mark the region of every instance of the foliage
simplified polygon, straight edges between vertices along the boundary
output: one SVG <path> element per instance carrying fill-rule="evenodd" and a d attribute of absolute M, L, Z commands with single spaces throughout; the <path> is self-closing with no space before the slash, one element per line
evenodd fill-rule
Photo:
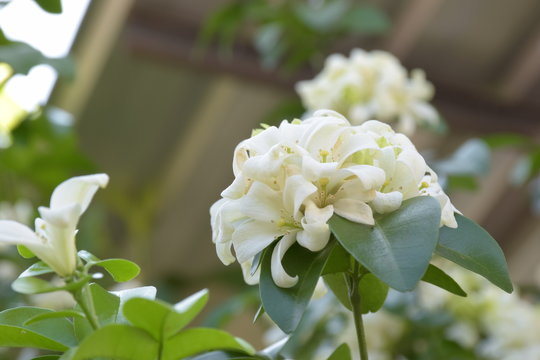
<path fill-rule="evenodd" d="M 215 11 L 206 21 L 201 32 L 201 44 L 206 47 L 216 37 L 223 52 L 230 53 L 236 40 L 247 32 L 249 40 L 260 55 L 262 66 L 272 68 L 282 64 L 286 69 L 293 70 L 318 60 L 320 62 L 335 46 L 339 40 L 362 35 L 380 35 L 389 29 L 389 20 L 381 10 L 369 4 L 346 0 L 333 0 L 311 1 L 300 0 L 272 2 L 261 0 L 234 0 Z"/>

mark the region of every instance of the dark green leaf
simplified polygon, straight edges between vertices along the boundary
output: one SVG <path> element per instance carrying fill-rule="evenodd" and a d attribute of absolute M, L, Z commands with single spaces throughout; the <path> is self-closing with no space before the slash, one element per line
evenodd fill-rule
<path fill-rule="evenodd" d="M 467 295 L 465 291 L 461 288 L 457 282 L 442 270 L 434 265 L 430 264 L 427 270 L 422 279 L 424 281 L 439 287 L 449 292 L 459 296 L 466 297 Z"/>
<path fill-rule="evenodd" d="M 391 213 L 376 218 L 375 225 L 371 226 L 352 222 L 337 215 L 333 216 L 329 222 L 332 232 L 344 248 L 361 264 L 376 276 L 391 287 L 401 291 L 408 291 L 413 289 L 426 271 L 436 245 L 438 236 L 441 210 L 438 201 L 428 195 L 405 200 L 399 209 Z"/>
<path fill-rule="evenodd" d="M 359 283 L 359 289 L 361 301 L 360 302 L 360 307 L 362 314 L 366 314 L 370 312 L 375 312 L 379 310 L 383 305 L 388 293 L 388 286 L 371 273 L 363 275 Z"/>
<path fill-rule="evenodd" d="M 274 282 L 271 275 L 271 256 L 275 244 L 267 249 L 263 255 L 259 288 L 263 307 L 267 313 L 278 326 L 286 333 L 291 333 L 298 325 L 308 303 L 311 298 L 326 261 L 332 249 L 332 243 L 320 252 L 312 252 L 295 243 L 287 252 L 282 262 L 286 271 L 292 276 L 298 276 L 298 282 L 294 287 L 288 288 L 282 288 L 277 286 Z"/>
<path fill-rule="evenodd" d="M 191 328 L 183 331 L 165 341 L 162 352 L 161 360 L 176 360 L 195 355 L 204 352 L 218 350 L 233 350 L 245 352 L 247 356 L 254 354 L 254 350 L 246 343 L 221 330 L 206 328 Z"/>
<path fill-rule="evenodd" d="M 62 5 L 61 0 L 34 0 L 42 9 L 50 13 L 57 14 L 63 13 L 62 12 Z"/>
<path fill-rule="evenodd" d="M 332 273 L 322 276 L 325 282 L 335 296 L 344 307 L 351 311 L 352 311 L 352 305 L 350 301 L 349 293 L 348 276 L 344 273 Z"/>
<path fill-rule="evenodd" d="M 332 353 L 328 359 L 329 360 L 352 360 L 350 348 L 347 344 L 348 343 L 343 343 Z"/>
<path fill-rule="evenodd" d="M 98 358 L 105 358 L 137 360 L 141 360 L 158 359 L 159 344 L 143 330 L 127 325 L 112 324 L 101 328 L 86 337 L 73 354 L 70 359 L 75 360 L 86 360 Z"/>
<path fill-rule="evenodd" d="M 513 286 L 509 277 L 505 258 L 504 254 L 496 241 L 482 228 L 473 221 L 461 215 L 456 214 L 456 219 L 459 227 L 455 229 L 443 227 L 440 232 L 440 239 L 436 249 L 436 253 L 446 258 L 467 269 L 477 273 L 505 291 L 509 293 L 513 291 Z"/>
<path fill-rule="evenodd" d="M 348 271 L 351 267 L 351 257 L 349 253 L 338 243 L 336 243 L 333 248 L 329 256 L 325 266 L 322 272 L 322 276 L 323 275 L 334 273 L 344 272 Z"/>

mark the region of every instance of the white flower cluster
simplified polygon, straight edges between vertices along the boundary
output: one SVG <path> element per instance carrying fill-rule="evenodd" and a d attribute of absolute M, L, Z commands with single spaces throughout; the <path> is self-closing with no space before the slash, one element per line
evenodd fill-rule
<path fill-rule="evenodd" d="M 418 291 L 420 300 L 424 307 L 433 311 L 447 311 L 455 318 L 455 322 L 448 330 L 446 335 L 466 348 L 474 348 L 478 355 L 485 359 L 500 360 L 540 359 L 540 307 L 522 299 L 516 290 L 511 294 L 503 293 L 483 278 L 473 273 L 445 262 L 442 267 L 469 293 L 466 298 L 457 297 L 445 291 L 430 285 L 421 284 Z"/>
<path fill-rule="evenodd" d="M 358 49 L 353 49 L 349 58 L 339 54 L 333 54 L 327 58 L 324 69 L 312 80 L 299 82 L 296 87 L 304 105 L 309 112 L 322 108 L 332 109 L 346 115 L 353 124 L 359 124 L 370 119 L 376 119 L 390 123 L 396 123 L 398 131 L 410 135 L 414 133 L 416 125 L 437 126 L 441 120 L 439 114 L 429 102 L 433 98 L 434 88 L 426 79 L 423 71 L 418 69 L 412 70 L 409 78 L 407 71 L 400 63 L 398 59 L 389 53 L 381 51 L 368 52 Z"/>
<path fill-rule="evenodd" d="M 280 239 L 272 255 L 272 276 L 277 286 L 290 287 L 296 284 L 298 278 L 287 275 L 281 263 L 285 252 L 296 242 L 311 251 L 319 251 L 327 245 L 330 235 L 328 221 L 334 213 L 356 223 L 374 224 L 373 212 L 383 214 L 399 209 L 403 200 L 423 195 L 432 196 L 438 200 L 442 209 L 441 225 L 457 227 L 453 206 L 438 184 L 436 174 L 426 165 L 425 161 L 405 135 L 396 133 L 386 124 L 373 120 L 354 127 L 340 114 L 327 110 L 321 110 L 305 121 L 282 122 L 279 127 L 268 127 L 238 145 L 235 151 L 233 165 L 235 181 L 221 194 L 223 198 L 214 204 L 210 209 L 214 241 L 219 258 L 227 265 L 235 261 L 235 255 L 243 269 L 246 282 L 253 284 L 258 281 L 258 274 L 250 272 L 254 257 L 275 241 Z"/>

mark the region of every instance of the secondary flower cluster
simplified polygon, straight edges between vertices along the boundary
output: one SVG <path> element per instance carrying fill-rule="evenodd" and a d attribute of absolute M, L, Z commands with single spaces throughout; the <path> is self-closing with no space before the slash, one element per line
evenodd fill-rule
<path fill-rule="evenodd" d="M 359 49 L 354 49 L 349 58 L 339 54 L 334 54 L 327 58 L 324 69 L 312 80 L 298 82 L 296 89 L 308 111 L 324 108 L 332 109 L 346 115 L 353 124 L 359 124 L 370 119 L 376 119 L 386 122 L 396 123 L 399 131 L 409 135 L 413 134 L 417 125 L 435 126 L 441 121 L 437 111 L 428 102 L 433 98 L 434 90 L 432 84 L 426 81 L 424 72 L 418 69 L 412 70 L 409 78 L 407 71 L 400 63 L 398 59 L 389 53 L 381 51 L 366 52 Z"/>
<path fill-rule="evenodd" d="M 335 214 L 358 223 L 374 225 L 374 213 L 384 214 L 398 209 L 404 200 L 418 196 L 428 195 L 438 199 L 442 209 L 441 225 L 457 227 L 452 204 L 437 182 L 437 177 L 405 135 L 396 133 L 386 124 L 374 120 L 352 127 L 347 119 L 334 111 L 320 110 L 304 121 L 282 122 L 279 127 L 268 127 L 236 146 L 233 162 L 234 182 L 221 194 L 223 198 L 215 203 L 210 210 L 214 241 L 219 258 L 226 265 L 238 260 L 243 269 L 246 282 L 253 284 L 258 282 L 258 274 L 250 272 L 254 257 L 279 238 L 272 255 L 272 277 L 279 287 L 293 287 L 298 279 L 287 274 L 281 263 L 286 251 L 296 242 L 311 251 L 319 251 L 327 245 L 331 234 L 327 221 Z"/>

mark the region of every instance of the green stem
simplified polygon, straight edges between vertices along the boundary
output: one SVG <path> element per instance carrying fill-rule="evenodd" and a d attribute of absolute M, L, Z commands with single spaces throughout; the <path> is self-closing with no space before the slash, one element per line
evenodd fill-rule
<path fill-rule="evenodd" d="M 88 283 L 87 283 L 79 289 L 72 293 L 76 301 L 81 308 L 90 324 L 93 329 L 96 330 L 100 327 L 99 322 L 97 317 L 91 292 L 90 288 Z"/>
<path fill-rule="evenodd" d="M 351 280 L 349 286 L 349 294 L 352 306 L 353 314 L 357 336 L 360 355 L 361 360 L 368 360 L 368 356 L 366 340 L 361 310 L 361 296 L 359 290 L 359 283 L 362 276 L 359 271 L 359 264 L 355 260 L 354 268 Z"/>

